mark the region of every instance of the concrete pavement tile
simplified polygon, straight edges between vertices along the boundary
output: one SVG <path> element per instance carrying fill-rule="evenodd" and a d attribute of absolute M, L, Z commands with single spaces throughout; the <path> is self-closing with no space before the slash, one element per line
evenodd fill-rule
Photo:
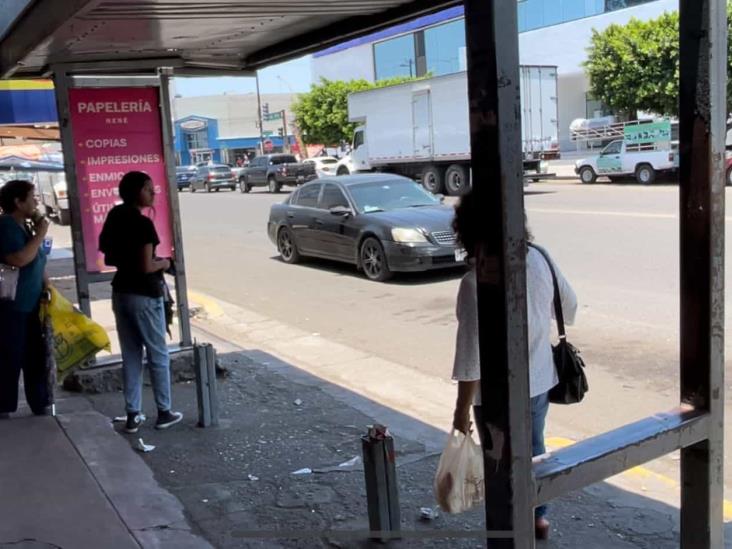
<path fill-rule="evenodd" d="M 116 512 L 70 441 L 53 417 L 21 417 L 0 422 L 0 470 L 2 474 L 0 478 L 0 545 L 25 540 L 66 548 L 90 547 L 90 540 L 94 540 L 95 546 L 107 549 L 137 549 L 139 546 Z"/>
<path fill-rule="evenodd" d="M 109 418 L 95 412 L 88 412 L 58 416 L 61 424 L 123 520 L 137 537 L 139 531 L 145 531 L 144 538 L 149 539 L 153 532 L 165 532 L 173 525 L 180 525 L 175 538 L 182 540 L 186 537 L 186 522 L 181 503 L 170 493 L 159 486 L 149 468 L 140 457 L 130 447 L 129 443 L 112 429 Z M 197 547 L 207 547 L 208 543 L 187 531 L 191 543 L 198 543 Z"/>

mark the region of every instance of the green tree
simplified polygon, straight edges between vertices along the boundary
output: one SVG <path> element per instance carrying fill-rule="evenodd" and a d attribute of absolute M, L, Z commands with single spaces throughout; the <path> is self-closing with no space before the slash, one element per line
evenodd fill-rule
<path fill-rule="evenodd" d="M 590 81 L 590 90 L 593 96 L 615 111 L 634 119 L 638 110 L 669 116 L 678 116 L 679 84 L 679 17 L 678 12 L 664 14 L 653 20 L 641 21 L 633 19 L 625 25 L 611 25 L 602 31 L 593 30 L 591 44 L 588 50 L 588 58 L 584 65 Z M 732 31 L 732 1 L 728 5 L 728 25 Z M 727 106 L 732 105 L 732 87 L 727 88 Z M 732 59 L 732 43 L 728 43 L 728 59 Z M 732 67 L 728 64 L 728 74 L 732 77 Z"/>
<path fill-rule="evenodd" d="M 362 79 L 349 81 L 335 81 L 322 78 L 319 83 L 312 85 L 310 91 L 299 96 L 292 107 L 295 117 L 295 122 L 301 133 L 303 141 L 308 144 L 338 145 L 342 140 L 348 141 L 352 136 L 355 125 L 348 121 L 347 98 L 349 94 L 374 88 L 403 83 L 413 79 L 399 77 L 380 81 L 374 84 Z"/>

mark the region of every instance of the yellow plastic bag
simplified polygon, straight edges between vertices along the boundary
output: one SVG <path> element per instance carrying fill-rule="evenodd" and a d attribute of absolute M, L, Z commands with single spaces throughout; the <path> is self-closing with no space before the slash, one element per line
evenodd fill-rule
<path fill-rule="evenodd" d="M 110 340 L 104 328 L 79 311 L 53 287 L 50 287 L 50 301 L 41 305 L 41 322 L 45 321 L 47 315 L 49 318 L 53 332 L 54 344 L 54 352 L 58 371 L 61 375 L 103 350 L 111 351 Z"/>

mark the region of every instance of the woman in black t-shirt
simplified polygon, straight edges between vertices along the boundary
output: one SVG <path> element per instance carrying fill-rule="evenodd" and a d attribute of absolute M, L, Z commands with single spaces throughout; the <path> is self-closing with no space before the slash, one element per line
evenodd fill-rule
<path fill-rule="evenodd" d="M 165 429 L 181 421 L 183 414 L 171 411 L 170 361 L 165 338 L 166 324 L 163 296 L 163 271 L 170 269 L 170 260 L 157 258 L 154 251 L 160 241 L 152 221 L 142 213 L 143 209 L 153 207 L 155 193 L 151 178 L 143 172 L 131 171 L 124 175 L 119 185 L 119 195 L 123 202 L 109 212 L 100 236 L 99 247 L 104 254 L 106 264 L 118 268 L 112 283 L 113 291 L 112 300 L 123 361 L 124 392 L 127 416 L 125 430 L 130 433 L 136 433 L 142 420 L 143 347 L 146 353 L 158 413 L 155 428 Z"/>

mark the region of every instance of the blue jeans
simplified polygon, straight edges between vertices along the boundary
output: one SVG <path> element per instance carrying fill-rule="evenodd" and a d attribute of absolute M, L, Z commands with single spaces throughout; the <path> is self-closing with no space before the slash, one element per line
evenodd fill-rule
<path fill-rule="evenodd" d="M 530 399 L 530 404 L 532 423 L 532 456 L 543 455 L 546 451 L 544 436 L 545 422 L 549 407 L 549 399 L 548 392 L 546 392 Z M 480 440 L 482 445 L 484 445 L 485 434 L 483 429 L 482 410 L 481 406 L 475 406 L 474 411 L 475 419 Z M 535 517 L 538 518 L 544 517 L 547 513 L 547 505 L 541 505 L 535 509 Z"/>
<path fill-rule="evenodd" d="M 127 413 L 142 412 L 143 360 L 143 347 L 145 351 L 156 404 L 159 411 L 169 411 L 171 407 L 170 361 L 166 342 L 165 317 L 163 298 L 154 298 L 138 295 L 113 292 L 112 301 L 122 355 L 125 404 Z"/>

